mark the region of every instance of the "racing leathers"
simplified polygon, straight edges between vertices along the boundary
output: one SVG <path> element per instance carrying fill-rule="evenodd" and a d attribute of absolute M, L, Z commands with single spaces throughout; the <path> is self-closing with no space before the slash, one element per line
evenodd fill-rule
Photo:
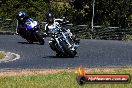
<path fill-rule="evenodd" d="M 17 17 L 17 23 L 16 30 L 16 34 L 19 34 L 19 29 L 25 28 L 24 27 L 24 25 L 28 18 L 29 20 L 29 17 L 27 16 L 25 16 L 22 21 L 21 18 Z"/>

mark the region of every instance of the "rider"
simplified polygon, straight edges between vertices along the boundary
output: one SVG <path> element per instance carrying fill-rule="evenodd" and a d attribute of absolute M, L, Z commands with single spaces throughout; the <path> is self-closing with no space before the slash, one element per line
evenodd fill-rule
<path fill-rule="evenodd" d="M 54 21 L 55 19 L 52 13 L 48 13 L 46 17 L 47 19 L 47 24 L 45 26 L 46 34 L 48 35 L 51 30 L 55 28 L 57 28 L 55 27 L 59 25 L 59 23 Z"/>
<path fill-rule="evenodd" d="M 16 34 L 19 34 L 19 29 L 25 28 L 24 27 L 24 25 L 28 18 L 29 19 L 28 15 L 27 17 L 26 14 L 26 13 L 22 11 L 20 11 L 17 16 L 17 21 Z"/>
<path fill-rule="evenodd" d="M 65 19 L 55 19 L 52 13 L 48 13 L 46 17 L 47 19 L 47 24 L 45 25 L 46 35 L 48 35 L 52 29 L 54 29 L 58 26 L 59 26 L 58 20 L 59 21 L 63 23 L 65 23 Z M 75 43 L 79 44 L 80 39 L 77 39 L 76 36 L 71 33 L 69 29 L 68 30 L 71 36 L 75 42 Z"/>

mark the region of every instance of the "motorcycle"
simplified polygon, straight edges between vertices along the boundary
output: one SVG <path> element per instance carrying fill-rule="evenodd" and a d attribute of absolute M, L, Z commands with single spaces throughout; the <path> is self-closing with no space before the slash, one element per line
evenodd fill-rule
<path fill-rule="evenodd" d="M 49 42 L 50 48 L 54 51 L 56 52 L 56 56 L 60 56 L 59 57 L 63 56 L 74 57 L 77 53 L 76 49 L 79 47 L 79 44 L 76 44 L 72 37 L 72 34 L 69 29 L 64 28 L 61 26 L 56 26 L 56 28 L 51 30 L 50 29 L 51 40 Z"/>
<path fill-rule="evenodd" d="M 34 20 L 30 18 L 31 19 L 28 19 L 25 23 L 23 28 L 22 26 L 19 30 L 19 32 L 18 32 L 21 37 L 25 39 L 31 44 L 34 42 L 39 42 L 40 45 L 44 45 L 44 34 L 41 32 L 38 24 L 36 20 L 35 22 Z"/>

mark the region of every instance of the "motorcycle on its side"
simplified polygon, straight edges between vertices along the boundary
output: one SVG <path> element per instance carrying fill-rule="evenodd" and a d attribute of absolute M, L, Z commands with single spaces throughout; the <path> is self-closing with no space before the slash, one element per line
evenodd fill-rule
<path fill-rule="evenodd" d="M 19 33 L 20 36 L 25 39 L 31 44 L 35 42 L 39 42 L 40 45 L 44 45 L 44 34 L 41 32 L 38 24 L 36 20 L 35 22 L 34 20 L 30 18 L 31 19 L 28 19 L 24 25 L 24 27 L 20 28 L 18 33 Z"/>
<path fill-rule="evenodd" d="M 62 28 L 64 27 L 62 26 L 56 26 L 56 28 L 52 30 L 50 30 L 51 40 L 49 42 L 50 48 L 54 51 L 56 52 L 56 56 L 59 57 L 66 57 L 64 56 L 69 57 L 75 57 L 75 56 L 77 53 L 77 51 L 76 51 L 79 46 L 78 42 L 77 45 L 73 39 L 71 34 L 72 34 L 69 29 Z"/>

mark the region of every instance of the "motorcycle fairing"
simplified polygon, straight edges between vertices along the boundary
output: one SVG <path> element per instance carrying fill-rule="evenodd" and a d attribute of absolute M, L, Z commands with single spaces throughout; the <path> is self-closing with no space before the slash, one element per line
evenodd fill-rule
<path fill-rule="evenodd" d="M 30 19 L 27 20 L 25 24 L 26 29 L 29 30 L 34 30 L 32 29 L 38 25 L 37 21 L 34 21 L 34 20 L 30 18 Z"/>

